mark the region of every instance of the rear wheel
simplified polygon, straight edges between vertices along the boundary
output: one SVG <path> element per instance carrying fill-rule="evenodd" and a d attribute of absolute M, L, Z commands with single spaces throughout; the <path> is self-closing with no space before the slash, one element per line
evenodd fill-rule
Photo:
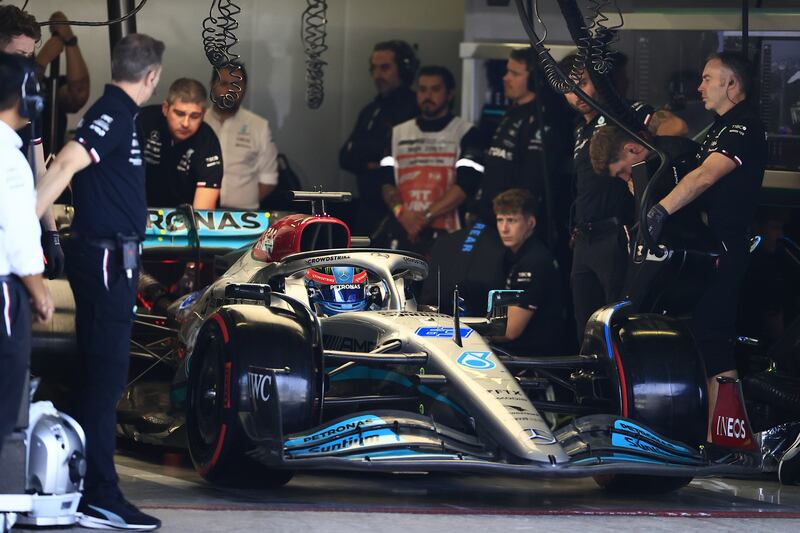
<path fill-rule="evenodd" d="M 220 324 L 213 320 L 205 325 L 190 365 L 187 398 L 187 433 L 190 455 L 197 471 L 206 479 L 214 483 L 253 486 L 280 486 L 285 484 L 293 477 L 293 472 L 288 470 L 271 469 L 245 456 L 249 442 L 239 423 L 235 399 L 238 395 L 238 383 L 231 377 L 237 375 Z"/>

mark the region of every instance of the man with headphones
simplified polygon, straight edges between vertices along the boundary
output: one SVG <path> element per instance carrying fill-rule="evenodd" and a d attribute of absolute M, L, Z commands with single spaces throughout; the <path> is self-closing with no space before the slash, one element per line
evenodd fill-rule
<path fill-rule="evenodd" d="M 0 451 L 4 440 L 14 428 L 17 419 L 29 365 L 31 342 L 31 309 L 37 321 L 48 321 L 53 315 L 53 302 L 41 276 L 43 269 L 39 224 L 35 212 L 35 195 L 31 168 L 20 151 L 22 140 L 16 131 L 23 128 L 43 108 L 43 100 L 39 92 L 34 63 L 20 56 L 0 53 L 0 192 L 0 298 L 0 422 Z"/>
<path fill-rule="evenodd" d="M 485 158 L 485 171 L 478 206 L 478 217 L 485 222 L 491 222 L 495 219 L 492 207 L 493 199 L 502 192 L 514 188 L 524 189 L 531 192 L 537 211 L 541 212 L 541 203 L 544 190 L 543 145 L 541 128 L 537 120 L 534 72 L 536 61 L 532 49 L 513 49 L 506 65 L 506 73 L 503 79 L 504 96 L 513 102 L 503 117 L 494 134 Z"/>
<path fill-rule="evenodd" d="M 35 45 L 41 38 L 40 26 L 33 15 L 13 5 L 0 5 L 0 52 L 10 54 L 33 58 Z M 42 243 L 45 261 L 45 273 L 49 279 L 55 279 L 64 272 L 64 255 L 52 212 L 48 210 L 42 217 Z M 23 142 L 21 150 L 33 169 L 36 179 L 40 178 L 46 170 L 42 135 L 43 122 L 39 120 L 36 124 L 27 124 L 18 132 Z"/>
<path fill-rule="evenodd" d="M 652 207 L 647 216 L 647 230 L 654 241 L 658 242 L 667 218 L 702 196 L 708 216 L 708 226 L 725 251 L 719 258 L 715 274 L 703 293 L 693 314 L 692 329 L 706 366 L 709 396 L 709 442 L 716 427 L 713 416 L 718 390 L 718 378 L 737 378 L 734 354 L 735 328 L 739 290 L 749 259 L 748 227 L 753 221 L 767 162 L 768 152 L 765 129 L 755 109 L 747 102 L 751 68 L 747 59 L 738 53 L 725 51 L 711 56 L 706 63 L 699 89 L 706 109 L 715 113 L 716 119 L 708 131 L 697 155 L 698 167 L 687 175 L 658 203 Z"/>
<path fill-rule="evenodd" d="M 360 201 L 354 227 L 354 233 L 370 236 L 389 213 L 382 199 L 379 168 L 385 146 L 390 142 L 392 127 L 418 116 L 416 94 L 411 88 L 415 78 L 419 63 L 412 47 L 405 41 L 393 40 L 377 43 L 374 47 L 370 60 L 370 72 L 378 93 L 372 102 L 361 110 L 352 133 L 340 151 L 339 159 L 341 168 L 356 175 Z"/>

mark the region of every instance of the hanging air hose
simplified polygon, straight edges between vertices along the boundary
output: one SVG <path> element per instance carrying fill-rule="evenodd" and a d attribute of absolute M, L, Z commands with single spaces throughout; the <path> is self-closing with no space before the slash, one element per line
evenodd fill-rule
<path fill-rule="evenodd" d="M 659 165 L 643 194 L 639 220 L 645 220 L 656 189 L 653 184 L 659 182 L 668 171 L 668 160 L 665 154 L 653 145 L 646 131 L 642 131 L 642 127 L 627 102 L 619 96 L 607 74 L 602 74 L 590 63 L 593 48 L 602 57 L 610 57 L 608 33 L 620 27 L 601 29 L 602 38 L 592 37 L 584 23 L 584 18 L 575 0 L 557 0 L 573 40 L 578 48 L 578 58 L 573 64 L 568 76 L 563 73 L 557 63 L 536 33 L 529 14 L 523 4 L 523 0 L 514 0 L 524 28 L 538 57 L 547 80 L 556 91 L 561 93 L 572 92 L 622 130 L 658 156 Z M 588 96 L 577 84 L 584 68 L 591 78 L 602 104 Z M 660 257 L 663 253 L 647 231 L 639 227 L 639 237 L 653 254 Z"/>
<path fill-rule="evenodd" d="M 306 99 L 307 106 L 311 109 L 319 109 L 324 99 L 323 67 L 327 64 L 321 57 L 328 48 L 326 41 L 327 34 L 326 30 L 327 20 L 327 0 L 307 0 L 307 6 L 302 15 L 301 38 L 304 44 L 306 56 L 306 80 L 307 84 Z"/>
<path fill-rule="evenodd" d="M 222 109 L 232 109 L 241 97 L 243 77 L 241 72 L 240 55 L 230 51 L 239 41 L 235 33 L 239 26 L 235 16 L 241 12 L 241 8 L 231 0 L 212 0 L 208 15 L 203 22 L 202 36 L 205 53 L 210 63 L 216 70 L 219 76 L 224 69 L 235 80 L 232 84 L 232 88 L 220 97 L 216 98 L 213 93 L 210 95 L 212 102 Z"/>

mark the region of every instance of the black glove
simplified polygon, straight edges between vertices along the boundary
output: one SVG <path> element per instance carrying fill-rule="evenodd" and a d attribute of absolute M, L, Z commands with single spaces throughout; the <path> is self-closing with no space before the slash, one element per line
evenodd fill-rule
<path fill-rule="evenodd" d="M 656 245 L 658 244 L 663 228 L 664 223 L 669 216 L 669 213 L 660 203 L 655 205 L 648 211 L 647 218 L 647 231 Z"/>
<path fill-rule="evenodd" d="M 60 242 L 58 231 L 44 231 L 42 234 L 42 246 L 45 259 L 45 274 L 50 280 L 60 277 L 63 273 L 65 260 L 63 251 Z"/>

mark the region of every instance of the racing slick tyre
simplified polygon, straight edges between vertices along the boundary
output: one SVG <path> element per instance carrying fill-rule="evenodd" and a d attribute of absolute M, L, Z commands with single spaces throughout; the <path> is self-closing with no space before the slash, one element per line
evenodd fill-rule
<path fill-rule="evenodd" d="M 707 409 L 705 367 L 691 334 L 682 322 L 666 316 L 651 314 L 627 315 L 624 303 L 597 310 L 590 320 L 586 330 L 582 353 L 601 354 L 611 363 L 609 377 L 617 394 L 618 414 L 638 422 L 666 437 L 693 446 L 705 443 L 707 428 Z M 601 487 L 614 492 L 626 492 L 661 493 L 673 491 L 688 484 L 692 478 L 680 478 L 622 474 L 598 476 L 594 478 Z"/>
<path fill-rule="evenodd" d="M 271 311 L 263 306 L 231 306 L 222 308 L 205 323 L 201 330 L 190 361 L 187 397 L 187 436 L 190 454 L 195 467 L 202 477 L 214 483 L 254 486 L 282 486 L 292 478 L 293 471 L 268 467 L 252 458 L 257 447 L 244 427 L 253 425 L 249 418 L 247 398 L 251 391 L 248 381 L 253 363 L 264 367 L 279 368 L 288 367 L 283 360 L 269 360 L 271 354 L 286 349 L 286 342 L 276 341 L 276 322 L 280 325 L 281 321 L 272 316 Z M 248 346 L 254 346 L 252 335 L 262 338 L 258 353 Z M 280 438 L 281 428 L 272 428 L 273 436 Z M 298 416 L 300 423 L 310 423 L 309 417 Z M 267 341 L 275 350 L 265 349 Z M 304 369 L 299 363 L 295 368 Z"/>

